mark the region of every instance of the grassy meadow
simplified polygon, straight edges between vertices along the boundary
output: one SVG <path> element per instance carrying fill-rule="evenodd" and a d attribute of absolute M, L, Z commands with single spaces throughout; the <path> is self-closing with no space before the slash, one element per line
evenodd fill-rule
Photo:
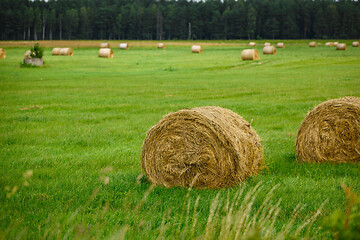
<path fill-rule="evenodd" d="M 0 239 L 194 239 L 231 239 L 241 236 L 245 239 L 281 239 L 288 234 L 296 237 L 307 236 L 316 239 L 328 239 L 331 235 L 322 227 L 323 219 L 337 209 L 345 210 L 345 196 L 341 183 L 353 187 L 353 192 L 360 193 L 360 164 L 301 164 L 295 159 L 295 141 L 298 128 L 309 110 L 324 101 L 345 96 L 360 96 L 360 48 L 353 48 L 349 40 L 347 51 L 336 51 L 334 47 L 325 47 L 324 43 L 316 48 L 309 48 L 307 41 L 285 41 L 286 48 L 277 50 L 277 55 L 262 55 L 263 42 L 258 42 L 260 61 L 241 61 L 241 50 L 248 48 L 245 41 L 217 42 L 207 41 L 202 54 L 191 54 L 189 42 L 170 42 L 165 50 L 157 49 L 155 44 L 135 44 L 128 50 L 121 50 L 113 41 L 114 59 L 98 58 L 98 47 L 81 46 L 81 42 L 72 42 L 74 56 L 51 56 L 51 47 L 46 47 L 44 53 L 45 68 L 20 67 L 24 54 L 30 47 L 18 46 L 6 47 L 6 42 L 0 42 L 8 57 L 0 61 Z M 264 170 L 247 181 L 229 189 L 207 190 L 153 187 L 142 174 L 140 163 L 142 144 L 148 130 L 167 113 L 198 106 L 218 106 L 230 109 L 250 122 L 262 140 L 266 165 Z"/>

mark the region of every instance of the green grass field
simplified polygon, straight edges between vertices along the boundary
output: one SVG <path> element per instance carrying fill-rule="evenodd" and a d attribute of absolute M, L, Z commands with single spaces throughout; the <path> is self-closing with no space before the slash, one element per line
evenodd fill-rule
<path fill-rule="evenodd" d="M 51 48 L 46 48 L 44 54 L 45 68 L 21 68 L 20 63 L 28 47 L 6 47 L 7 58 L 0 60 L 0 239 L 91 239 L 127 238 L 132 239 L 185 238 L 231 239 L 233 235 L 225 235 L 226 218 L 230 212 L 228 204 L 239 202 L 239 214 L 253 216 L 260 209 L 268 216 L 277 209 L 277 214 L 269 219 L 276 219 L 267 239 L 274 239 L 293 218 L 293 211 L 300 203 L 302 209 L 286 231 L 291 232 L 308 220 L 324 204 L 308 235 L 317 239 L 330 237 L 322 227 L 322 219 L 337 209 L 345 210 L 345 196 L 340 183 L 352 186 L 355 193 L 360 193 L 360 164 L 302 164 L 295 160 L 295 143 L 297 131 L 307 112 L 322 101 L 345 96 L 360 96 L 360 49 L 349 46 L 346 51 L 336 51 L 334 47 L 309 48 L 307 42 L 295 41 L 278 50 L 276 55 L 262 55 L 262 46 L 257 46 L 261 59 L 257 61 L 241 61 L 241 51 L 249 47 L 242 45 L 220 46 L 205 46 L 203 54 L 191 54 L 189 46 L 168 46 L 164 51 L 151 46 L 133 47 L 124 51 L 114 47 L 114 59 L 98 58 L 98 48 L 74 48 L 74 57 L 51 56 Z M 230 109 L 250 122 L 262 140 L 267 168 L 246 182 L 229 189 L 207 190 L 156 187 L 151 188 L 145 177 L 138 176 L 142 173 L 140 165 L 142 144 L 148 130 L 166 114 L 177 110 L 201 106 L 219 106 Z M 245 228 L 244 236 L 256 236 L 256 228 Z M 256 198 L 247 201 L 245 195 L 252 189 Z M 243 206 L 252 207 L 252 211 L 240 211 Z M 211 208 L 215 211 L 213 221 L 209 217 Z M 266 201 L 269 191 L 274 187 L 270 200 Z M 244 192 L 233 201 L 240 190 Z M 263 203 L 270 207 L 263 209 Z"/>

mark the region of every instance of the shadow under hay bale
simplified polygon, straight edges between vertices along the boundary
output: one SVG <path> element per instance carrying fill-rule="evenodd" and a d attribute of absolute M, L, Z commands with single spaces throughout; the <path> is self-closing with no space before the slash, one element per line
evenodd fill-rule
<path fill-rule="evenodd" d="M 167 115 L 150 129 L 143 143 L 142 156 L 142 168 L 150 181 L 154 184 L 159 184 L 168 187 L 180 186 L 185 187 L 192 186 L 198 188 L 219 188 L 231 186 L 257 173 L 261 168 L 263 161 L 262 145 L 260 139 L 249 123 L 240 116 L 230 110 L 219 107 L 200 107 L 191 109 L 183 110 Z"/>
<path fill-rule="evenodd" d="M 191 48 L 191 52 L 194 53 L 202 53 L 203 51 L 203 50 L 202 46 L 198 45 L 193 45 Z"/>
<path fill-rule="evenodd" d="M 258 52 L 257 49 L 246 49 L 242 51 L 241 56 L 242 60 L 260 60 L 260 57 Z"/>
<path fill-rule="evenodd" d="M 113 58 L 113 53 L 112 49 L 108 48 L 101 48 L 99 51 L 98 57 L 99 55 L 99 57 L 108 58 Z"/>
<path fill-rule="evenodd" d="M 277 53 L 275 52 L 277 52 L 275 47 L 273 46 L 265 46 L 263 49 L 263 54 L 266 55 L 273 55 Z"/>
<path fill-rule="evenodd" d="M 296 143 L 296 155 L 300 162 L 331 162 L 335 163 L 354 162 L 360 162 L 360 98 L 356 97 L 344 97 L 346 98 L 335 99 L 324 102 L 317 106 L 307 114 L 298 131 Z"/>
<path fill-rule="evenodd" d="M 337 43 L 336 50 L 346 50 L 347 49 L 347 45 L 344 43 L 339 43 L 338 45 Z"/>
<path fill-rule="evenodd" d="M 0 48 L 0 59 L 5 59 L 6 57 L 6 53 L 4 49 L 2 48 Z"/>

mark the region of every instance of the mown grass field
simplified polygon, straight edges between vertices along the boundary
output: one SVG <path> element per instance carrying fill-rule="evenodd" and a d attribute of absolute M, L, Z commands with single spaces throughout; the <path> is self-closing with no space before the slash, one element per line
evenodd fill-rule
<path fill-rule="evenodd" d="M 28 47 L 5 47 L 7 59 L 0 59 L 0 231 L 2 238 L 40 239 L 61 238 L 106 239 L 116 237 L 156 239 L 159 235 L 169 239 L 205 236 L 211 204 L 218 194 L 221 201 L 217 217 L 213 222 L 221 222 L 228 211 L 221 208 L 240 191 L 244 191 L 240 198 L 260 184 L 252 207 L 255 213 L 264 202 L 269 191 L 275 186 L 271 199 L 273 206 L 281 199 L 274 229 L 273 236 L 292 219 L 293 211 L 299 204 L 303 207 L 290 229 L 294 229 L 310 218 L 325 201 L 321 214 L 315 221 L 309 234 L 317 239 L 329 237 L 321 227 L 322 218 L 337 209 L 344 210 L 345 196 L 340 183 L 352 186 L 355 193 L 360 193 L 360 164 L 302 164 L 295 160 L 295 143 L 297 131 L 307 112 L 316 105 L 329 99 L 347 96 L 360 96 L 360 48 L 353 48 L 349 40 L 347 51 L 336 51 L 334 47 L 309 48 L 306 41 L 295 41 L 285 42 L 286 48 L 277 50 L 277 55 L 262 55 L 262 44 L 257 46 L 261 59 L 255 62 L 241 60 L 241 51 L 247 48 L 244 42 L 234 42 L 228 45 L 214 44 L 205 45 L 203 54 L 190 54 L 189 42 L 181 44 L 172 43 L 163 51 L 150 44 L 134 46 L 124 51 L 113 45 L 114 59 L 98 58 L 98 47 L 80 47 L 79 42 L 74 42 L 74 57 L 51 56 L 51 48 L 45 48 L 44 56 L 45 68 L 21 68 L 20 63 Z M 262 140 L 267 168 L 246 182 L 229 189 L 207 190 L 156 187 L 152 190 L 145 177 L 138 176 L 142 173 L 140 165 L 142 143 L 148 130 L 167 113 L 198 106 L 219 106 L 230 109 L 250 121 Z M 208 234 L 215 239 L 219 237 L 219 232 L 210 233 L 208 229 Z"/>

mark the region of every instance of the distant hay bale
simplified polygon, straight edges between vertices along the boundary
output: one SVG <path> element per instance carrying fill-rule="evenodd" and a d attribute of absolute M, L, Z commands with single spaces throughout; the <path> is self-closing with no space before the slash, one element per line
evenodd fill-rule
<path fill-rule="evenodd" d="M 264 42 L 264 47 L 268 46 L 272 46 L 272 44 L 268 42 L 266 42 L 265 44 Z"/>
<path fill-rule="evenodd" d="M 339 43 L 340 42 L 335 42 L 334 41 L 333 46 L 337 46 Z"/>
<path fill-rule="evenodd" d="M 110 44 L 105 42 L 100 44 L 100 48 L 110 48 Z"/>
<path fill-rule="evenodd" d="M 353 42 L 352 43 L 352 47 L 359 47 L 359 42 L 357 41 Z"/>
<path fill-rule="evenodd" d="M 203 51 L 203 50 L 202 46 L 198 45 L 192 45 L 191 50 L 192 53 L 202 53 Z"/>
<path fill-rule="evenodd" d="M 186 187 L 192 186 L 198 188 L 209 188 L 211 189 L 232 186 L 255 174 L 261 169 L 263 160 L 262 147 L 260 139 L 249 123 L 240 116 L 230 110 L 219 107 L 213 107 L 211 106 L 182 110 L 165 116 L 149 130 L 143 144 L 142 155 L 142 167 L 150 182 L 168 187 L 173 187 L 177 186 Z"/>
<path fill-rule="evenodd" d="M 326 42 L 326 44 L 324 45 L 329 46 L 333 46 L 335 44 L 332 42 Z"/>
<path fill-rule="evenodd" d="M 338 45 L 337 43 L 336 50 L 346 50 L 347 49 L 347 45 L 344 43 L 339 43 Z"/>
<path fill-rule="evenodd" d="M 127 43 L 120 43 L 120 49 L 125 50 L 129 49 L 129 44 Z"/>
<path fill-rule="evenodd" d="M 310 42 L 309 45 L 309 47 L 317 47 L 317 43 L 315 42 Z"/>
<path fill-rule="evenodd" d="M 2 48 L 0 48 L 0 59 L 5 59 L 6 57 L 6 53 L 4 49 Z"/>
<path fill-rule="evenodd" d="M 99 51 L 98 57 L 99 55 L 99 57 L 108 58 L 113 58 L 113 50 L 109 48 L 101 48 Z"/>
<path fill-rule="evenodd" d="M 242 51 L 241 56 L 242 60 L 259 60 L 260 58 L 259 54 L 257 50 L 258 49 L 246 49 Z"/>
<path fill-rule="evenodd" d="M 346 98 L 334 99 L 321 103 L 308 113 L 301 125 L 298 131 L 296 143 L 296 154 L 298 159 L 303 162 L 331 162 L 335 163 L 352 162 L 360 162 L 360 98 L 356 97 L 344 97 Z"/>
<path fill-rule="evenodd" d="M 281 43 L 277 43 L 276 47 L 279 48 L 285 48 L 285 47 L 284 43 L 280 42 Z"/>
<path fill-rule="evenodd" d="M 61 48 L 53 48 L 52 51 L 52 55 L 60 55 L 60 52 Z"/>
<path fill-rule="evenodd" d="M 250 41 L 249 46 L 254 47 L 256 46 L 256 42 L 251 42 Z"/>
<path fill-rule="evenodd" d="M 158 43 L 157 46 L 157 48 L 162 49 L 166 48 L 166 47 L 165 43 Z"/>
<path fill-rule="evenodd" d="M 263 54 L 268 55 L 272 55 L 277 53 L 275 52 L 277 52 L 275 47 L 273 46 L 265 46 L 263 49 Z"/>
<path fill-rule="evenodd" d="M 59 55 L 66 56 L 73 56 L 73 49 L 71 48 L 61 48 L 59 54 Z"/>

